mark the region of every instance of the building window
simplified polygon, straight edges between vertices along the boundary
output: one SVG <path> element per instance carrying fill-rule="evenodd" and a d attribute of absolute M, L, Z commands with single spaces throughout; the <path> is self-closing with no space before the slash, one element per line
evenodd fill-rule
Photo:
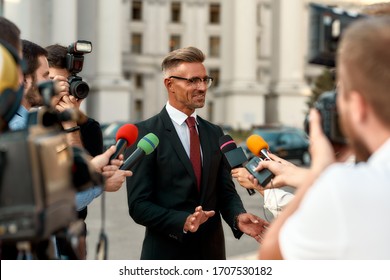
<path fill-rule="evenodd" d="M 262 9 L 262 4 L 258 3 L 260 4 L 257 4 L 257 25 L 260 26 L 261 26 L 261 19 L 262 21 L 261 17 Z"/>
<path fill-rule="evenodd" d="M 219 85 L 219 81 L 220 71 L 219 69 L 210 69 L 209 71 L 209 75 L 213 78 L 213 82 L 212 87 L 217 87 Z"/>
<path fill-rule="evenodd" d="M 130 80 L 131 78 L 131 73 L 126 71 L 126 72 L 123 73 L 123 76 L 125 80 Z"/>
<path fill-rule="evenodd" d="M 256 50 L 257 58 L 260 59 L 261 57 L 261 38 L 259 37 L 257 37 L 256 44 Z"/>
<path fill-rule="evenodd" d="M 135 120 L 138 121 L 142 120 L 143 118 L 143 101 L 141 100 L 136 100 L 135 103 Z"/>
<path fill-rule="evenodd" d="M 143 76 L 143 75 L 138 73 L 136 74 L 135 75 L 135 88 L 138 89 L 142 89 L 144 85 Z"/>
<path fill-rule="evenodd" d="M 170 51 L 172 51 L 178 49 L 181 47 L 181 36 L 179 35 L 171 35 L 170 40 L 170 47 L 169 45 Z"/>
<path fill-rule="evenodd" d="M 136 54 L 141 54 L 142 52 L 142 34 L 138 33 L 133 33 L 131 39 L 131 53 Z"/>
<path fill-rule="evenodd" d="M 209 48 L 210 46 L 209 53 L 210 57 L 220 57 L 220 37 L 216 36 L 211 36 L 209 40 Z"/>
<path fill-rule="evenodd" d="M 262 69 L 260 68 L 258 68 L 256 72 L 256 77 L 257 75 L 256 79 L 257 77 L 257 82 L 262 82 Z"/>
<path fill-rule="evenodd" d="M 181 3 L 179 2 L 172 2 L 171 7 L 171 21 L 174 23 L 178 23 L 180 22 L 181 14 Z"/>
<path fill-rule="evenodd" d="M 213 24 L 219 24 L 220 22 L 220 9 L 221 11 L 220 4 L 218 3 L 212 3 L 214 4 L 210 4 L 210 23 Z"/>
<path fill-rule="evenodd" d="M 134 21 L 141 21 L 142 19 L 142 1 L 133 0 L 132 2 L 131 13 L 131 19 Z"/>

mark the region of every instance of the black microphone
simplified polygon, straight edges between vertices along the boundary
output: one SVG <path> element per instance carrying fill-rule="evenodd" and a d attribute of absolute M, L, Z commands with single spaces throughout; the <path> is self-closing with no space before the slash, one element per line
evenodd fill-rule
<path fill-rule="evenodd" d="M 116 136 L 116 150 L 114 154 L 110 157 L 110 161 L 113 159 L 115 159 L 122 153 L 125 148 L 130 146 L 133 145 L 136 140 L 138 136 L 138 129 L 135 125 L 131 124 L 125 124 L 118 129 Z"/>
<path fill-rule="evenodd" d="M 159 143 L 159 139 L 158 138 L 155 134 L 151 133 L 150 133 L 146 135 L 138 142 L 137 147 L 137 149 L 127 158 L 123 164 L 119 169 L 122 170 L 129 170 L 140 160 L 146 155 L 152 153 Z"/>
<path fill-rule="evenodd" d="M 273 173 L 267 169 L 263 169 L 257 172 L 255 169 L 261 161 L 266 160 L 271 160 L 268 154 L 269 144 L 259 135 L 251 135 L 246 142 L 248 148 L 255 156 L 250 160 L 246 166 L 247 170 L 256 178 L 261 186 L 265 187 L 274 177 Z"/>
<path fill-rule="evenodd" d="M 220 149 L 224 155 L 231 169 L 239 167 L 243 167 L 243 163 L 247 162 L 247 158 L 241 146 L 238 149 L 236 144 L 230 135 L 223 135 L 219 140 Z M 251 189 L 247 189 L 249 195 L 251 195 L 255 194 L 255 190 Z"/>

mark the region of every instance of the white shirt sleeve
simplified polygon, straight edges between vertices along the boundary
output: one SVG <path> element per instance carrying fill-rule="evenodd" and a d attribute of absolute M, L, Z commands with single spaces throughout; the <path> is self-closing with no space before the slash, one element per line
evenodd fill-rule
<path fill-rule="evenodd" d="M 268 189 L 264 190 L 264 208 L 269 210 L 273 215 L 274 217 L 278 216 L 280 211 L 293 199 L 294 195 L 290 192 L 277 188 L 273 188 L 275 189 Z"/>
<path fill-rule="evenodd" d="M 331 190 L 342 187 L 335 179 L 335 175 L 330 172 L 326 172 L 320 177 L 306 194 L 296 212 L 286 221 L 279 234 L 279 239 L 282 256 L 286 259 L 338 259 L 343 252 L 339 252 L 345 247 L 347 235 L 345 229 L 343 213 L 340 198 Z"/>

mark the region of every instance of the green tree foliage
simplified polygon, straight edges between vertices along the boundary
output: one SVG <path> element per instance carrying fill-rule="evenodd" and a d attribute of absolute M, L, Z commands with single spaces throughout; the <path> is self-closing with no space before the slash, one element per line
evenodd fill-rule
<path fill-rule="evenodd" d="M 324 92 L 333 90 L 335 88 L 335 84 L 334 73 L 330 70 L 326 68 L 325 68 L 321 75 L 318 76 L 315 81 L 314 85 L 312 89 L 312 94 L 307 102 L 309 109 L 311 108 L 319 96 Z"/>

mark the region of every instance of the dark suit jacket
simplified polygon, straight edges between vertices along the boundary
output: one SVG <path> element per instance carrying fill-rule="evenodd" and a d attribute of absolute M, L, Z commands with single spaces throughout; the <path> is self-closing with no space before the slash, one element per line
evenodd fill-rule
<path fill-rule="evenodd" d="M 165 107 L 160 113 L 149 119 L 137 124 L 139 131 L 139 139 L 152 131 L 159 139 L 159 144 L 154 152 L 144 157 L 133 169 L 133 176 L 127 178 L 127 186 L 129 213 L 136 223 L 143 225 L 146 229 L 141 255 L 141 259 L 226 259 L 224 235 L 220 215 L 231 227 L 236 238 L 240 238 L 243 233 L 233 228 L 235 218 L 238 214 L 246 212 L 239 196 L 236 191 L 228 168 L 223 159 L 223 155 L 219 148 L 219 139 L 223 134 L 223 130 L 198 116 L 198 128 L 203 156 L 202 180 L 200 194 L 197 189 L 195 176 L 190 160 L 185 151 Z M 195 208 L 200 205 L 206 210 L 215 210 L 216 214 L 205 223 L 201 225 L 197 232 L 184 234 L 183 227 L 187 216 L 193 213 Z M 126 157 L 135 149 L 126 150 Z"/>

